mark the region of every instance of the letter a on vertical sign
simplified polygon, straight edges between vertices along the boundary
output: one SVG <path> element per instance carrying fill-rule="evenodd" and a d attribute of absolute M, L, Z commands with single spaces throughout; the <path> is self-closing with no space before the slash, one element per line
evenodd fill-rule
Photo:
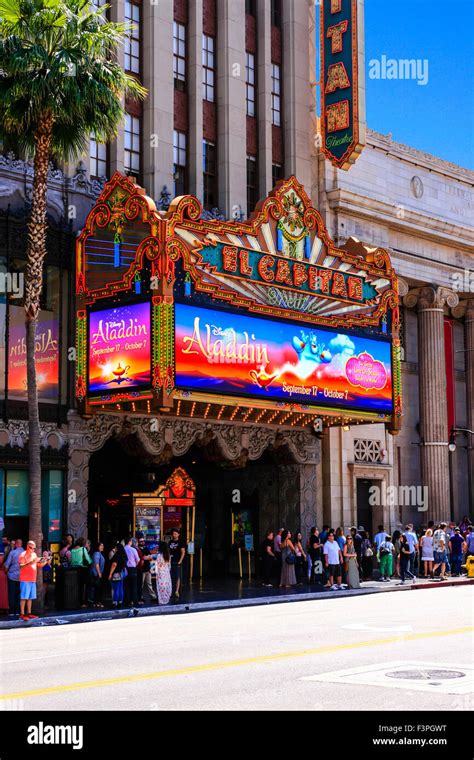
<path fill-rule="evenodd" d="M 355 161 L 365 145 L 366 120 L 365 115 L 364 35 L 364 0 L 322 0 L 321 7 L 321 116 L 322 150 L 327 159 L 336 167 L 347 170 Z"/>

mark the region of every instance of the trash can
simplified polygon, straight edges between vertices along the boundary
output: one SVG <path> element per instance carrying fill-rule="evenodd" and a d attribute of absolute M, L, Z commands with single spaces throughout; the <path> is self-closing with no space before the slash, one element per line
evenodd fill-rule
<path fill-rule="evenodd" d="M 69 567 L 67 568 L 58 568 L 56 583 L 56 606 L 58 610 L 69 610 L 78 609 L 81 603 L 80 596 L 80 579 L 81 567 Z"/>

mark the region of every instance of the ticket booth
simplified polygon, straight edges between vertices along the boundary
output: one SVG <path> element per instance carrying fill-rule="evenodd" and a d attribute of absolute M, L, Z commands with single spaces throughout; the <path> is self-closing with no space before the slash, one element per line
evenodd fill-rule
<path fill-rule="evenodd" d="M 196 493 L 195 484 L 183 468 L 177 468 L 168 479 L 165 484 L 160 485 L 155 492 L 139 493 L 133 494 L 133 531 L 135 536 L 137 532 L 143 533 L 147 548 L 151 551 L 156 550 L 160 541 L 168 538 L 175 527 L 186 540 L 187 552 L 190 557 L 189 568 L 190 578 L 192 578 L 194 562 L 194 543 L 196 512 Z"/>

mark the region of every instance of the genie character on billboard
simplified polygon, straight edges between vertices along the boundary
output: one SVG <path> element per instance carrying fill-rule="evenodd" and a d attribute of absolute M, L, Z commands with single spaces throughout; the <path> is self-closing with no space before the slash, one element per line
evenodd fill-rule
<path fill-rule="evenodd" d="M 324 405 L 371 411 L 387 414 L 392 411 L 391 346 L 389 342 L 351 335 L 317 327 L 303 328 L 295 323 L 283 323 L 261 318 L 222 312 L 180 304 L 175 304 L 175 319 L 176 385 L 180 388 L 216 394 L 244 395 L 314 405 Z"/>
<path fill-rule="evenodd" d="M 151 386 L 150 321 L 150 304 L 134 304 L 90 313 L 89 330 L 89 392 L 109 392 L 126 389 L 143 389 Z"/>

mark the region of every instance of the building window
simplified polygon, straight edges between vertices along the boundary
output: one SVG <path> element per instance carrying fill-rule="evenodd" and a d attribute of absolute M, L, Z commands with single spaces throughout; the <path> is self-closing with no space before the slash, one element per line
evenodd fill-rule
<path fill-rule="evenodd" d="M 124 64 L 125 70 L 135 73 L 140 73 L 140 34 L 141 12 L 140 6 L 126 0 L 125 5 L 125 22 L 130 25 L 134 25 L 125 38 L 125 53 Z"/>
<path fill-rule="evenodd" d="M 216 174 L 217 176 L 216 155 L 216 148 L 215 144 L 205 140 L 203 143 L 203 204 L 205 209 L 211 209 L 217 207 Z"/>
<path fill-rule="evenodd" d="M 281 126 L 281 73 L 280 66 L 276 64 L 272 64 L 272 124 L 276 126 Z"/>
<path fill-rule="evenodd" d="M 203 35 L 202 57 L 203 73 L 203 99 L 214 103 L 215 97 L 215 42 L 214 38 L 208 35 Z"/>
<path fill-rule="evenodd" d="M 255 0 L 246 0 L 245 5 L 245 10 L 247 15 L 255 16 Z"/>
<path fill-rule="evenodd" d="M 141 129 L 140 118 L 131 115 L 127 113 L 125 117 L 124 146 L 124 169 L 126 174 L 133 176 L 138 179 L 140 172 L 141 135 Z"/>
<path fill-rule="evenodd" d="M 258 199 L 257 194 L 258 179 L 257 174 L 257 158 L 254 156 L 247 156 L 247 214 L 249 215 L 255 208 Z"/>
<path fill-rule="evenodd" d="M 247 115 L 253 117 L 255 116 L 255 56 L 250 53 L 246 53 L 246 97 Z"/>
<path fill-rule="evenodd" d="M 186 67 L 186 27 L 182 24 L 174 22 L 173 27 L 173 50 L 174 84 L 175 89 L 182 91 L 185 91 Z"/>
<path fill-rule="evenodd" d="M 98 142 L 95 138 L 91 137 L 90 140 L 90 149 L 89 153 L 90 157 L 90 176 L 98 178 L 108 176 L 108 166 L 107 145 L 103 143 Z"/>
<path fill-rule="evenodd" d="M 175 197 L 186 194 L 187 190 L 186 174 L 187 158 L 186 144 L 187 140 L 185 133 L 174 130 L 173 137 L 174 171 L 175 193 Z"/>
<path fill-rule="evenodd" d="M 271 0 L 271 22 L 273 26 L 281 28 L 281 0 Z"/>
<path fill-rule="evenodd" d="M 275 187 L 279 180 L 283 178 L 283 173 L 282 166 L 279 164 L 272 164 L 272 187 Z"/>

